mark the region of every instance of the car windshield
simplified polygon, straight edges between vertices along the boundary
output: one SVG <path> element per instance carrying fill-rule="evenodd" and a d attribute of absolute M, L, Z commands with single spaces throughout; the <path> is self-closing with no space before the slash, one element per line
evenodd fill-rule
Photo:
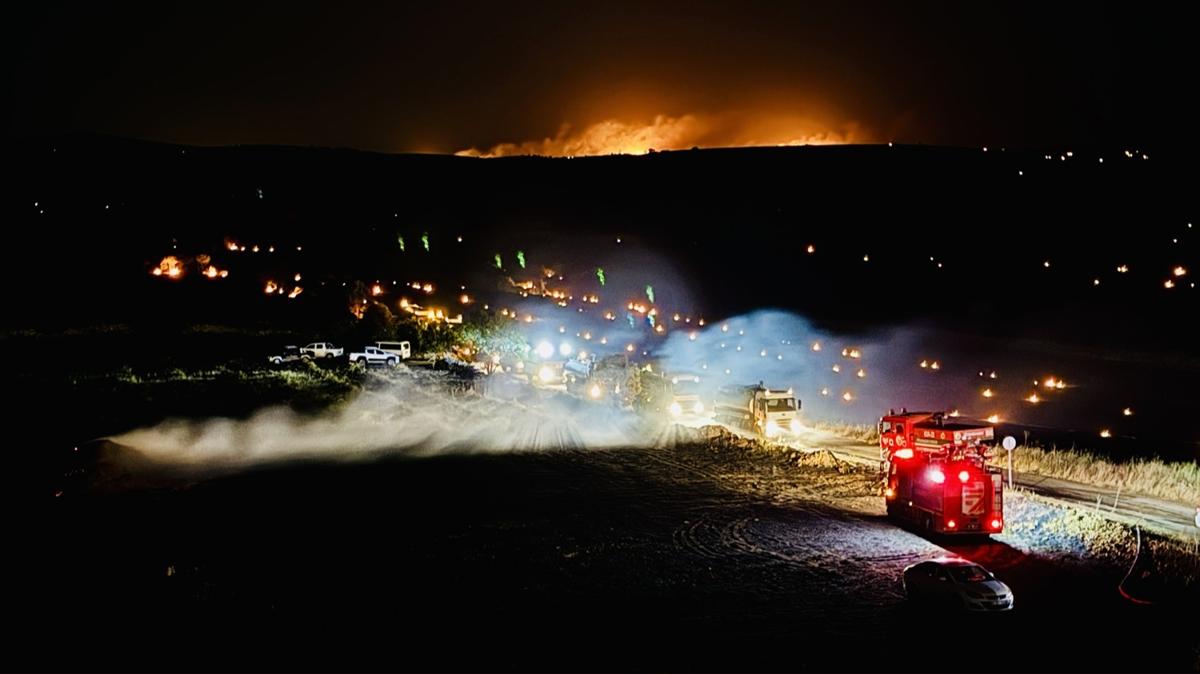
<path fill-rule="evenodd" d="M 795 404 L 794 399 L 788 398 L 784 399 L 770 399 L 766 401 L 766 407 L 768 412 L 775 412 L 786 411 L 795 409 Z"/>
<path fill-rule="evenodd" d="M 957 582 L 966 583 L 982 582 L 990 579 L 990 574 L 981 567 L 973 565 L 969 566 L 953 567 L 949 569 L 950 573 Z"/>

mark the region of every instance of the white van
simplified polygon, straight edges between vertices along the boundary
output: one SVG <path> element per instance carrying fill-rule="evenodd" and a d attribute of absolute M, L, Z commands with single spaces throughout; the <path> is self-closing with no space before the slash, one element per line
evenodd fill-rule
<path fill-rule="evenodd" d="M 411 357 L 411 349 L 410 342 L 406 341 L 393 342 L 391 341 L 381 341 L 375 343 L 374 346 L 379 349 L 397 355 L 402 359 L 407 359 Z"/>

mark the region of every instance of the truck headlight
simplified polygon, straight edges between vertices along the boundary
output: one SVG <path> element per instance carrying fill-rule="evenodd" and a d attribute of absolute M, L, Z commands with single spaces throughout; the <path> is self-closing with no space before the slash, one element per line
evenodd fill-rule
<path fill-rule="evenodd" d="M 778 423 L 773 420 L 769 420 L 766 424 L 765 432 L 768 437 L 774 436 L 778 434 L 780 430 Z"/>
<path fill-rule="evenodd" d="M 682 409 L 681 405 L 677 402 L 672 402 L 669 408 L 669 413 L 673 416 L 680 416 L 682 413 Z"/>
<path fill-rule="evenodd" d="M 704 404 L 698 401 L 693 405 L 693 411 L 695 415 L 700 415 L 704 413 Z"/>
<path fill-rule="evenodd" d="M 790 432 L 793 434 L 799 434 L 801 426 L 797 419 L 792 419 L 789 425 Z"/>
<path fill-rule="evenodd" d="M 539 371 L 538 374 L 539 379 L 544 383 L 550 383 L 555 377 L 554 370 L 548 366 L 542 366 Z"/>

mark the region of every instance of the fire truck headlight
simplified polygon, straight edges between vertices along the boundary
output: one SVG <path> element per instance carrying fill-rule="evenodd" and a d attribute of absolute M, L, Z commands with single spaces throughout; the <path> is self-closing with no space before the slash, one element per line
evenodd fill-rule
<path fill-rule="evenodd" d="M 693 406 L 693 410 L 694 414 L 698 415 L 702 415 L 705 409 L 702 402 L 697 401 Z"/>
<path fill-rule="evenodd" d="M 549 383 L 555 378 L 555 374 L 553 368 L 547 366 L 543 366 L 539 369 L 538 376 L 543 383 Z"/>
<path fill-rule="evenodd" d="M 793 434 L 799 434 L 800 430 L 800 424 L 797 419 L 792 419 L 789 425 L 790 432 Z"/>
<path fill-rule="evenodd" d="M 670 416 L 680 416 L 682 413 L 682 409 L 681 405 L 677 402 L 672 402 L 669 408 Z"/>
<path fill-rule="evenodd" d="M 960 482 L 966 483 L 970 479 L 970 475 L 968 471 L 962 469 L 958 475 Z"/>
<path fill-rule="evenodd" d="M 780 432 L 780 428 L 777 422 L 773 420 L 769 420 L 766 424 L 765 432 L 768 437 L 771 437 L 776 435 Z"/>
<path fill-rule="evenodd" d="M 945 475 L 940 468 L 932 468 L 927 474 L 928 478 L 935 484 L 941 484 L 945 482 Z"/>

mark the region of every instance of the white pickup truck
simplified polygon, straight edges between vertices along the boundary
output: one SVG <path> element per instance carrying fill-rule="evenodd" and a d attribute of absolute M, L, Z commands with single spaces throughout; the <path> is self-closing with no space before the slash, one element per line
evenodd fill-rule
<path fill-rule="evenodd" d="M 339 347 L 335 347 L 332 343 L 322 342 L 308 344 L 300 349 L 301 356 L 306 355 L 315 358 L 320 358 L 339 357 L 343 355 L 344 349 Z"/>
<path fill-rule="evenodd" d="M 400 359 L 399 355 L 389 352 L 373 346 L 368 346 L 359 352 L 352 352 L 349 356 L 350 363 L 361 363 L 367 366 L 374 364 L 381 364 L 390 366 L 394 366 L 398 364 Z"/>

